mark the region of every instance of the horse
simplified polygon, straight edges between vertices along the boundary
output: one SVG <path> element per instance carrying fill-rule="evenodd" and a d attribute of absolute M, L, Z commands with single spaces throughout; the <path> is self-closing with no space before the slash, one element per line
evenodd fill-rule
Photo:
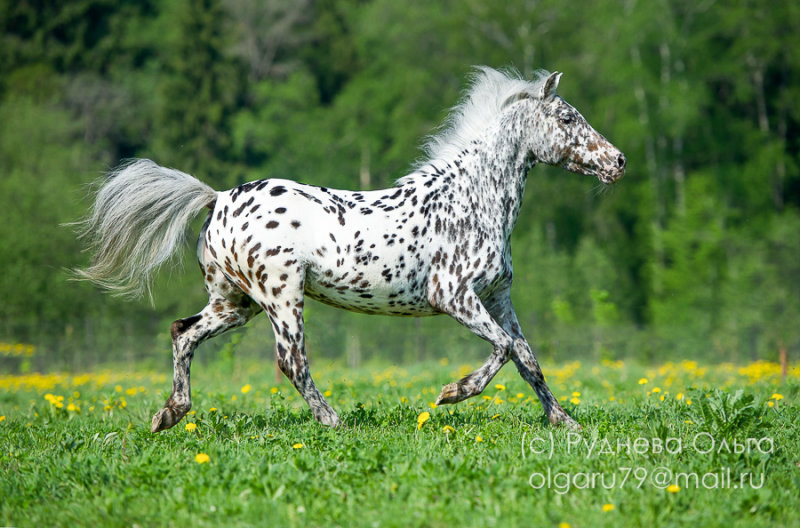
<path fill-rule="evenodd" d="M 304 346 L 304 297 L 361 313 L 401 316 L 449 315 L 494 347 L 481 368 L 442 388 L 436 404 L 453 404 L 479 394 L 510 359 L 536 393 L 551 424 L 580 428 L 555 399 L 521 328 L 510 297 L 513 270 L 509 238 L 517 220 L 529 170 L 539 162 L 597 178 L 607 186 L 625 175 L 626 156 L 593 128 L 577 110 L 556 94 L 562 73 L 540 71 L 529 81 L 514 71 L 477 67 L 467 90 L 438 133 L 430 137 L 424 147 L 426 157 L 392 187 L 380 190 L 358 191 L 330 189 L 282 179 L 263 179 L 218 192 L 188 174 L 142 159 L 130 160 L 111 171 L 96 193 L 94 206 L 80 225 L 79 236 L 87 239 L 94 256 L 88 268 L 77 270 L 78 276 L 124 296 L 150 293 L 152 274 L 177 251 L 189 221 L 206 207 L 210 211 L 198 237 L 197 256 L 210 300 L 200 312 L 171 324 L 174 375 L 171 395 L 151 420 L 152 433 L 175 426 L 191 409 L 190 368 L 196 346 L 205 340 L 242 325 L 264 310 L 274 332 L 277 364 L 309 406 L 315 419 L 326 426 L 339 427 L 341 420 L 312 381 Z"/>

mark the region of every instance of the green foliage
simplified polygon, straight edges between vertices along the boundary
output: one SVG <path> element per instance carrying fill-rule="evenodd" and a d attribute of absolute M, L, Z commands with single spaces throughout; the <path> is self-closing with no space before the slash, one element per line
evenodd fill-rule
<path fill-rule="evenodd" d="M 84 185 L 125 157 L 142 156 L 190 172 L 222 189 L 256 178 L 283 177 L 336 188 L 385 187 L 406 172 L 420 154 L 418 148 L 456 102 L 471 64 L 513 65 L 528 76 L 538 67 L 565 72 L 560 92 L 629 158 L 628 176 L 609 192 L 599 192 L 594 181 L 542 166 L 533 169 L 512 245 L 515 258 L 514 301 L 524 328 L 544 354 L 636 355 L 646 360 L 660 354 L 733 358 L 774 357 L 781 347 L 795 355 L 800 346 L 800 279 L 798 235 L 800 219 L 800 89 L 797 85 L 800 9 L 794 3 L 710 5 L 675 0 L 624 3 L 602 0 L 571 9 L 554 0 L 503 3 L 459 2 L 190 0 L 168 3 L 95 0 L 19 2 L 0 1 L 0 212 L 2 331 L 8 338 L 37 339 L 57 357 L 80 363 L 109 349 L 134 354 L 166 348 L 168 322 L 197 311 L 205 301 L 193 264 L 158 279 L 155 308 L 108 299 L 86 285 L 67 282 L 64 269 L 86 261 L 70 231 L 58 224 L 78 219 L 88 209 Z M 453 356 L 479 357 L 486 351 L 446 320 L 392 321 L 345 314 L 315 306 L 309 339 L 318 355 L 339 355 L 356 338 L 364 347 L 398 359 L 418 359 L 435 350 L 450 350 Z M 268 351 L 269 341 L 251 348 Z"/>
<path fill-rule="evenodd" d="M 736 391 L 732 394 L 715 388 L 709 393 L 704 394 L 700 391 L 695 392 L 693 400 L 697 402 L 690 413 L 693 421 L 717 437 L 726 436 L 736 431 L 739 438 L 747 438 L 754 428 L 754 424 L 759 420 L 762 410 L 751 394 L 747 394 L 741 389 Z"/>

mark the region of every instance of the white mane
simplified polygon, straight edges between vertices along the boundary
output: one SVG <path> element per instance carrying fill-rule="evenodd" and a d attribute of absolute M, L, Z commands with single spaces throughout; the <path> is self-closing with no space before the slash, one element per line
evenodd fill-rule
<path fill-rule="evenodd" d="M 486 128 L 503 110 L 503 105 L 510 97 L 525 92 L 536 98 L 540 91 L 541 86 L 549 76 L 549 72 L 542 70 L 535 71 L 535 79 L 531 81 L 526 80 L 514 69 L 499 71 L 486 66 L 477 66 L 470 80 L 470 84 L 462 99 L 451 111 L 438 133 L 429 137 L 422 149 L 428 157 L 416 165 L 417 170 L 437 160 L 447 160 L 453 158 L 484 132 Z"/>

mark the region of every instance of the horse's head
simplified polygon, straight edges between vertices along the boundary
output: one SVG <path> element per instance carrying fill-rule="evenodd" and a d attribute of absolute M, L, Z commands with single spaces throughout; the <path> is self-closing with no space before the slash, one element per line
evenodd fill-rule
<path fill-rule="evenodd" d="M 507 104 L 526 99 L 534 114 L 533 131 L 528 137 L 530 151 L 536 161 L 562 167 L 570 171 L 587 175 L 595 175 L 603 184 L 611 184 L 624 177 L 626 162 L 625 155 L 594 129 L 578 111 L 555 93 L 562 74 L 555 71 L 539 84 L 538 93 L 525 93 L 511 98 Z"/>

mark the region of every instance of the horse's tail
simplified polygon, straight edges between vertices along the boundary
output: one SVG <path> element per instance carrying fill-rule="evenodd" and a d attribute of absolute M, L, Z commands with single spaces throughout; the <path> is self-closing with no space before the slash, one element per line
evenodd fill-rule
<path fill-rule="evenodd" d="M 97 192 L 94 206 L 89 216 L 77 224 L 80 238 L 89 239 L 89 248 L 94 254 L 92 264 L 86 269 L 75 270 L 76 278 L 92 281 L 118 295 L 137 297 L 150 290 L 153 273 L 170 258 L 183 241 L 186 226 L 203 207 L 213 208 L 217 195 L 216 191 L 188 174 L 160 166 L 150 160 L 136 159 L 121 165 L 112 171 Z"/>

